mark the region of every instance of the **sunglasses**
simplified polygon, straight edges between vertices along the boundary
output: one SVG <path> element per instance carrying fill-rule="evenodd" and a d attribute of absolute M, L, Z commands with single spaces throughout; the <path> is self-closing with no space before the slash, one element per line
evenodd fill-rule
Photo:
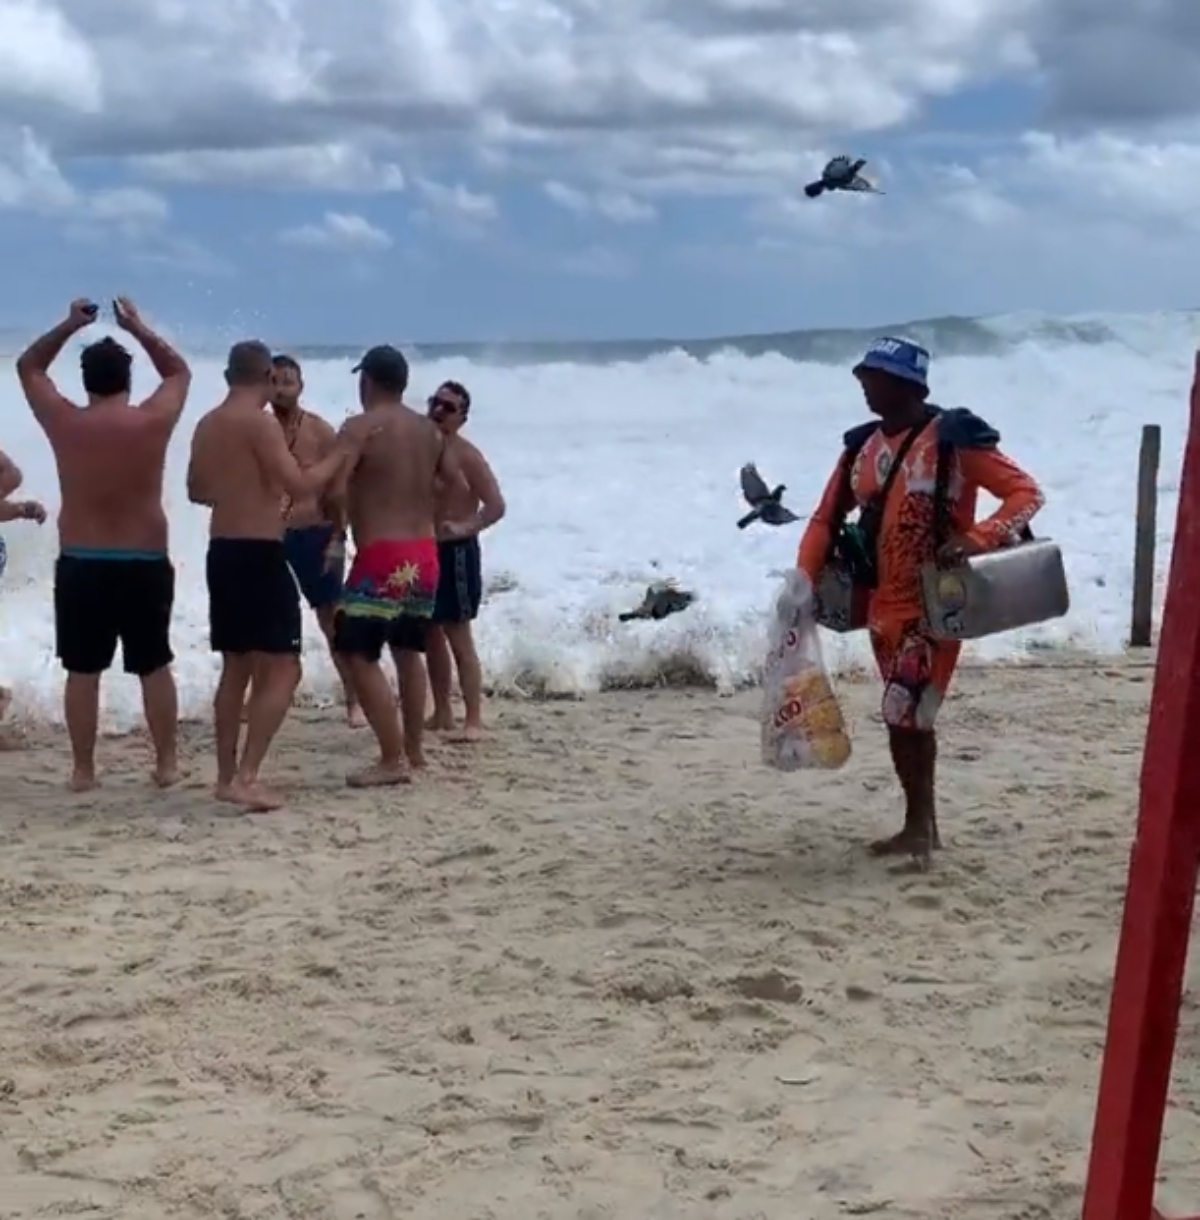
<path fill-rule="evenodd" d="M 460 404 L 456 401 L 435 395 L 428 399 L 428 406 L 430 410 L 440 410 L 444 412 L 455 414 L 460 411 Z"/>

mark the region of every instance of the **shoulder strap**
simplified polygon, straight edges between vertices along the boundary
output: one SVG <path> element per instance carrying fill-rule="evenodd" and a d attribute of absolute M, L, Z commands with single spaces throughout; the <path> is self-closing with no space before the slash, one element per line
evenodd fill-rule
<path fill-rule="evenodd" d="M 927 419 L 924 423 L 913 426 L 902 441 L 895 454 L 886 477 L 877 494 L 878 502 L 881 508 L 885 504 L 910 449 L 928 424 Z"/>
<path fill-rule="evenodd" d="M 974 448 L 995 449 L 1000 439 L 999 433 L 988 423 L 964 408 L 956 408 L 942 413 L 938 437 L 934 495 L 934 531 L 935 547 L 939 548 L 950 540 L 951 532 L 949 509 L 949 489 L 953 457 L 957 448 Z M 1033 541 L 1034 535 L 1027 524 L 1019 533 L 1021 541 Z"/>

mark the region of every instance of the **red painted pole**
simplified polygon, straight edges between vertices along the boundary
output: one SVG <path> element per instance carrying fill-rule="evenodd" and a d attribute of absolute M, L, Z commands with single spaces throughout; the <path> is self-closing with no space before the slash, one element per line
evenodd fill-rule
<path fill-rule="evenodd" d="M 1083 1220 L 1153 1220 L 1153 1195 L 1168 1096 L 1200 856 L 1200 356 L 1198 352 L 1191 393 L 1189 428 L 1180 487 L 1176 526 L 1141 775 L 1139 815 L 1131 857 L 1083 1208 Z"/>

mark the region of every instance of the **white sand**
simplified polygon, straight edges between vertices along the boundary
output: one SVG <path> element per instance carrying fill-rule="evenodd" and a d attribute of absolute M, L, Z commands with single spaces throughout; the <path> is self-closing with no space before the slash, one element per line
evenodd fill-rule
<path fill-rule="evenodd" d="M 757 763 L 757 698 L 675 693 L 599 697 L 582 703 L 495 705 L 495 739 L 473 751 L 439 745 L 431 774 L 402 795 L 348 792 L 342 776 L 369 744 L 326 713 L 299 713 L 285 732 L 274 774 L 296 794 L 291 811 L 252 818 L 221 816 L 208 797 L 208 735 L 189 733 L 195 782 L 165 797 L 147 789 L 139 741 L 107 742 L 108 779 L 101 795 L 66 796 L 62 737 L 35 729 L 28 749 L 0 755 L 3 855 L 0 931 L 0 1217 L 379 1220 L 809 1220 L 873 1214 L 929 1220 L 1042 1220 L 1077 1216 L 1129 843 L 1151 671 L 1145 662 L 963 672 L 943 730 L 942 823 L 950 845 L 928 877 L 865 858 L 863 840 L 898 826 L 898 800 L 868 682 L 842 686 L 856 724 L 856 758 L 840 775 L 779 777 Z M 1200 1205 L 1200 1025 L 1193 998 L 1185 1000 L 1162 1199 Z"/>

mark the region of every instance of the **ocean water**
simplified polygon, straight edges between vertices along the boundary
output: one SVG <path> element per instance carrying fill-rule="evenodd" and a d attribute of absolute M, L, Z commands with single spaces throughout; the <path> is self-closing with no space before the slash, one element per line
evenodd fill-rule
<path fill-rule="evenodd" d="M 419 402 L 448 376 L 466 382 L 474 397 L 471 434 L 491 459 L 509 502 L 509 516 L 484 538 L 487 600 L 476 631 L 491 685 L 530 693 L 571 694 L 617 686 L 693 679 L 731 688 L 753 680 L 764 648 L 765 617 L 804 526 L 734 528 L 743 510 L 736 475 L 742 463 L 754 459 L 768 480 L 787 483 L 786 500 L 803 518 L 815 503 L 839 452 L 841 432 L 868 417 L 849 368 L 873 332 L 825 331 L 676 343 L 413 348 L 412 401 Z M 1169 556 L 1198 317 L 1187 313 L 1129 317 L 939 319 L 879 330 L 915 336 L 933 348 L 935 402 L 969 406 L 1001 429 L 1004 447 L 1041 480 L 1049 500 L 1034 529 L 1061 542 L 1067 557 L 1074 607 L 1065 620 L 968 645 L 968 658 L 1020 658 L 1045 649 L 1122 650 L 1129 617 L 1137 452 L 1142 424 L 1163 425 L 1159 526 L 1159 584 Z M 10 562 L 0 586 L 0 680 L 14 688 L 17 712 L 57 721 L 61 678 L 53 653 L 51 583 L 56 544 L 53 524 L 5 526 Z M 178 580 L 174 641 L 184 714 L 206 715 L 218 666 L 208 651 L 204 575 L 207 515 L 185 499 L 184 476 L 192 424 L 221 395 L 220 356 L 197 356 L 191 402 L 170 452 L 167 497 Z M 57 506 L 57 484 L 49 448 L 27 412 L 9 362 L 0 375 L 1 445 L 25 469 L 24 495 Z M 356 407 L 353 351 L 302 347 L 309 405 L 336 424 Z M 615 615 L 639 601 L 648 582 L 670 576 L 699 596 L 693 608 L 661 623 L 619 624 Z M 308 619 L 304 687 L 317 700 L 332 697 L 333 675 L 316 624 Z M 116 729 L 132 723 L 139 707 L 136 682 L 115 671 L 105 687 L 105 722 Z M 864 662 L 863 640 L 826 636 L 826 655 L 834 668 Z M 71 352 L 60 359 L 60 382 L 69 394 L 77 388 Z M 138 389 L 149 390 L 153 374 L 138 366 Z"/>

